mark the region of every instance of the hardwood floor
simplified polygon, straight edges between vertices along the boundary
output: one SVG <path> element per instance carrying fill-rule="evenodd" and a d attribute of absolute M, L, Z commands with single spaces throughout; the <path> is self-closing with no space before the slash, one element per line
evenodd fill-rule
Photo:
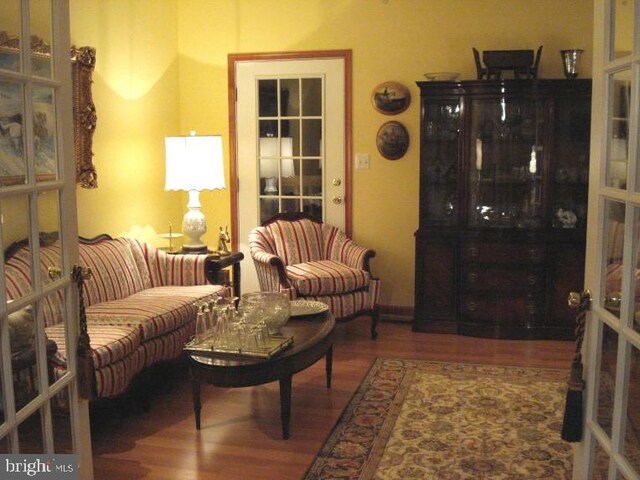
<path fill-rule="evenodd" d="M 369 339 L 369 319 L 360 319 L 338 326 L 334 352 L 332 389 L 325 389 L 323 360 L 293 377 L 291 436 L 290 440 L 282 440 L 280 419 L 278 382 L 250 388 L 228 389 L 202 386 L 202 430 L 195 430 L 188 373 L 184 367 L 171 369 L 165 383 L 169 391 L 155 393 L 149 412 L 145 413 L 123 401 L 100 405 L 92 410 L 94 470 L 96 479 L 115 480 L 151 479 L 155 480 L 212 479 L 275 480 L 300 479 L 305 472 L 376 357 L 399 357 L 442 361 L 564 368 L 569 369 L 574 347 L 573 343 L 560 341 L 513 341 L 482 339 L 449 335 L 413 333 L 408 323 L 380 323 L 378 340 Z"/>

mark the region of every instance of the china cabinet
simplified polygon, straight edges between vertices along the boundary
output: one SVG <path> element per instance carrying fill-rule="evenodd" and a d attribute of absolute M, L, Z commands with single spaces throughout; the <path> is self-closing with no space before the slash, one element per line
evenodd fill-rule
<path fill-rule="evenodd" d="M 573 313 L 566 306 L 568 291 L 582 290 L 587 207 L 591 80 L 534 80 L 493 80 L 450 82 L 417 82 L 421 92 L 419 228 L 416 233 L 415 312 L 414 331 L 453 333 L 501 338 L 572 338 Z"/>

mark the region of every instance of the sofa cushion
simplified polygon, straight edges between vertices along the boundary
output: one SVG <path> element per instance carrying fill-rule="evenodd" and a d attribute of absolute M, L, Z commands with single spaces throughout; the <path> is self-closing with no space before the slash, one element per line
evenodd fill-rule
<path fill-rule="evenodd" d="M 130 240 L 123 238 L 117 238 L 112 240 L 107 240 L 94 244 L 80 244 L 79 252 L 80 264 L 91 269 L 92 273 L 91 277 L 85 281 L 85 297 L 87 306 L 99 303 L 125 298 L 144 289 L 144 284 L 131 248 Z"/>
<path fill-rule="evenodd" d="M 97 369 L 117 362 L 132 354 L 140 346 L 141 340 L 138 327 L 127 325 L 116 326 L 96 324 L 87 324 L 87 331 L 90 338 L 90 342 L 94 367 Z M 45 329 L 48 338 L 56 342 L 58 349 L 58 354 L 63 360 L 67 358 L 65 329 L 63 324 L 59 324 Z"/>
<path fill-rule="evenodd" d="M 267 225 L 266 228 L 272 238 L 276 254 L 281 257 L 285 265 L 292 265 L 300 263 L 321 260 L 323 256 L 322 225 L 306 219 L 294 221 L 276 221 Z"/>
<path fill-rule="evenodd" d="M 209 295 L 220 294 L 225 291 L 225 287 L 218 285 L 200 285 L 196 286 L 180 287 L 172 286 L 156 287 L 139 292 L 122 299 L 92 305 L 86 309 L 88 324 L 136 326 L 142 342 L 165 334 L 174 330 L 193 320 L 196 315 L 194 301 Z"/>
<path fill-rule="evenodd" d="M 356 269 L 349 267 L 342 263 L 331 260 L 321 260 L 286 266 L 287 276 L 299 295 L 328 295 L 341 294 L 355 291 L 366 287 L 369 283 L 369 273 L 364 270 Z"/>

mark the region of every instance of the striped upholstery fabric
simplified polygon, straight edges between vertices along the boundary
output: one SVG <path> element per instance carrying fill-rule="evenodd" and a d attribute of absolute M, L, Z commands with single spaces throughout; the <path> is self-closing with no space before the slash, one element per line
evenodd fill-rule
<path fill-rule="evenodd" d="M 127 325 L 117 326 L 94 324 L 88 323 L 88 333 L 90 337 L 93 356 L 94 367 L 97 369 L 116 362 L 132 354 L 139 346 L 141 342 L 141 338 L 136 327 Z M 48 338 L 55 341 L 58 347 L 58 354 L 62 359 L 67 359 L 65 331 L 63 323 L 45 329 Z"/>
<path fill-rule="evenodd" d="M 303 296 L 318 295 L 330 295 L 347 293 L 367 287 L 369 283 L 369 273 L 364 270 L 349 267 L 343 263 L 333 260 L 321 260 L 291 265 L 286 267 L 287 276 L 290 280 L 298 294 Z"/>
<path fill-rule="evenodd" d="M 283 259 L 285 265 L 291 265 L 323 259 L 323 252 L 322 229 L 320 225 L 314 222 L 306 220 L 300 220 L 298 221 L 277 221 L 268 225 L 266 229 L 271 238 L 272 243 L 275 248 L 274 253 Z"/>
<path fill-rule="evenodd" d="M 95 376 L 97 397 L 110 397 L 124 393 L 134 376 L 143 369 L 160 361 L 174 359 L 181 355 L 183 346 L 194 334 L 196 313 L 193 301 L 213 295 L 230 296 L 230 287 L 208 284 L 205 273 L 206 255 L 170 255 L 133 239 L 118 238 L 104 240 L 91 244 L 81 243 L 79 248 L 80 264 L 93 270 L 91 277 L 85 281 L 85 299 L 88 332 L 90 339 Z M 62 323 L 63 301 L 62 292 L 54 292 L 39 303 L 39 315 L 44 318 L 46 336 L 57 343 L 59 365 L 55 366 L 57 377 L 64 375 L 67 355 L 65 329 Z M 30 249 L 22 247 L 5 263 L 7 299 L 16 299 L 30 293 L 32 289 Z M 48 267 L 60 265 L 58 242 L 40 249 L 42 259 L 40 269 L 42 281 L 49 282 Z"/>
<path fill-rule="evenodd" d="M 85 300 L 87 306 L 103 302 L 124 298 L 144 289 L 144 285 L 133 255 L 130 242 L 122 237 L 90 245 L 83 245 L 79 252 L 81 265 L 91 268 L 92 276 L 85 283 Z"/>
<path fill-rule="evenodd" d="M 310 219 L 302 214 L 282 214 L 262 226 L 254 228 L 249 235 L 249 247 L 262 291 L 276 291 L 287 292 L 292 300 L 298 298 L 321 301 L 327 304 L 337 321 L 346 320 L 359 315 L 370 315 L 372 319 L 372 338 L 376 337 L 375 329 L 378 321 L 378 301 L 380 297 L 380 281 L 372 277 L 368 265 L 369 259 L 376 255 L 373 251 L 358 245 L 336 227 Z"/>
<path fill-rule="evenodd" d="M 194 301 L 219 292 L 220 287 L 212 285 L 182 287 L 175 286 L 151 288 L 122 299 L 93 305 L 87 308 L 87 317 L 89 325 L 124 325 L 135 326 L 142 341 L 146 341 L 176 329 L 195 319 L 196 311 L 193 305 Z"/>
<path fill-rule="evenodd" d="M 169 254 L 165 251 L 156 249 L 144 243 L 141 248 L 149 273 L 150 287 L 156 287 L 166 285 L 179 285 L 183 286 L 202 285 L 207 283 L 204 266 L 207 258 L 206 255 L 179 255 Z"/>

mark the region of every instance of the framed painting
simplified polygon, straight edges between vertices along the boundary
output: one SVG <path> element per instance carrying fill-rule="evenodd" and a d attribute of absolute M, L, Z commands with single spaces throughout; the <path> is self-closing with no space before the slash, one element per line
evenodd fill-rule
<path fill-rule="evenodd" d="M 92 141 L 97 119 L 91 91 L 92 75 L 95 65 L 95 49 L 91 47 L 72 47 L 70 52 L 72 63 L 74 134 L 74 148 L 76 160 L 76 180 L 83 188 L 97 188 L 97 176 L 93 162 Z M 23 138 L 25 99 L 22 85 L 18 82 L 0 81 L 0 187 L 4 186 L 24 184 L 26 180 L 26 165 Z M 54 113 L 54 88 L 46 86 L 35 86 L 32 90 L 30 99 L 33 113 L 32 123 L 34 142 L 35 181 L 40 182 L 57 179 L 57 167 L 55 138 L 56 120 Z M 32 73 L 43 78 L 51 78 L 51 62 L 50 45 L 35 36 L 31 40 L 31 63 Z M 20 72 L 20 59 L 19 38 L 0 31 L 0 69 Z"/>
<path fill-rule="evenodd" d="M 383 157 L 390 160 L 396 160 L 404 156 L 408 149 L 410 141 L 408 132 L 405 126 L 399 122 L 395 121 L 390 121 L 383 124 L 378 131 L 376 141 L 377 149 Z"/>
<path fill-rule="evenodd" d="M 390 81 L 380 84 L 373 91 L 371 100 L 374 107 L 377 111 L 386 115 L 395 115 L 404 111 L 409 107 L 411 100 L 411 96 L 409 90 L 403 85 L 397 82 Z"/>

